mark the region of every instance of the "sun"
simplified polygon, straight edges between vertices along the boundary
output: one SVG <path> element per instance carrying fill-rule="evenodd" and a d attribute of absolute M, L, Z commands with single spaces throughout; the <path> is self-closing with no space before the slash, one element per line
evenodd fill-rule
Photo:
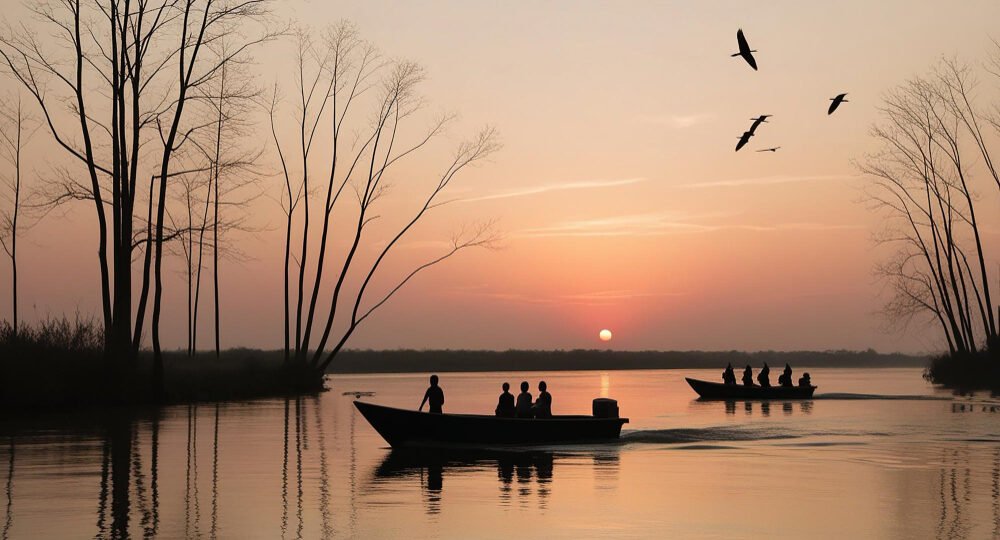
<path fill-rule="evenodd" d="M 599 337 L 602 341 L 606 342 L 611 341 L 611 340 L 613 336 L 612 332 L 608 329 L 602 329 L 599 333 Z"/>

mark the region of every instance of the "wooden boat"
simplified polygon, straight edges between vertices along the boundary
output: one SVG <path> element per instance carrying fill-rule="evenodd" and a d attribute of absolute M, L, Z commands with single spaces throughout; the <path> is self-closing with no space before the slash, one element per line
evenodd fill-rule
<path fill-rule="evenodd" d="M 699 380 L 690 378 L 685 379 L 695 392 L 699 394 L 701 399 L 710 400 L 739 400 L 772 399 L 778 400 L 787 399 L 811 399 L 817 387 L 813 386 L 802 387 L 798 386 L 788 387 L 777 386 L 765 387 L 758 386 L 730 385 Z"/>
<path fill-rule="evenodd" d="M 498 445 L 554 445 L 587 442 L 609 442 L 619 438 L 622 425 L 628 422 L 628 418 L 607 418 L 579 415 L 554 416 L 547 419 L 528 419 L 506 418 L 489 415 L 455 414 L 434 414 L 383 406 L 354 400 L 354 405 L 378 433 L 394 448 L 420 446 L 443 447 L 490 447 Z"/>

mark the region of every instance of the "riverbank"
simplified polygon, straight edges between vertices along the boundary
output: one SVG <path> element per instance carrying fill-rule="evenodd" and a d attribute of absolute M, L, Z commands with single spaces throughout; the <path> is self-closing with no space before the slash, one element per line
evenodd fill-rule
<path fill-rule="evenodd" d="M 898 354 L 881 354 L 874 351 L 796 351 L 792 352 L 688 351 L 538 350 L 485 351 L 481 350 L 344 350 L 329 367 L 327 374 L 429 373 L 507 371 L 517 372 L 600 371 L 669 369 L 722 369 L 727 365 L 761 367 L 765 362 L 776 368 L 788 363 L 797 369 L 840 367 L 844 368 L 927 367 L 928 357 Z M 136 406 L 157 405 L 152 398 L 152 353 L 144 350 L 131 365 L 114 365 L 105 360 L 102 350 L 102 334 L 98 326 L 86 321 L 62 320 L 49 321 L 32 328 L 23 328 L 16 341 L 10 334 L 8 326 L 0 329 L 0 405 L 5 410 L 33 410 L 104 406 Z M 211 352 L 201 352 L 191 356 L 181 351 L 164 352 L 164 384 L 167 403 L 243 400 L 266 397 L 314 394 L 323 390 L 324 380 L 308 367 L 286 366 L 282 350 L 228 349 L 217 357 Z"/>
<path fill-rule="evenodd" d="M 925 372 L 924 376 L 930 382 L 961 391 L 971 392 L 981 390 L 989 390 L 995 393 L 1000 391 L 1000 350 L 995 349 L 991 351 L 981 351 L 975 354 L 955 354 L 943 355 L 933 358 Z"/>

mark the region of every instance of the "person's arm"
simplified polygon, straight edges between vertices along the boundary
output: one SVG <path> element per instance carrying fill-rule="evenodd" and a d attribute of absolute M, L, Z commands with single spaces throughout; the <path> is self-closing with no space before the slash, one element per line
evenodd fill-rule
<path fill-rule="evenodd" d="M 422 411 L 423 406 L 425 405 L 429 398 L 429 388 L 425 393 L 423 397 L 423 399 L 418 409 L 418 411 Z"/>

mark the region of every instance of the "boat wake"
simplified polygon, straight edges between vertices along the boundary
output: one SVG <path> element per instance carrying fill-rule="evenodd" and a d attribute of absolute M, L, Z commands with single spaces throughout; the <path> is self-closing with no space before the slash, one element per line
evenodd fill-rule
<path fill-rule="evenodd" d="M 785 430 L 773 428 L 740 429 L 731 427 L 709 427 L 707 428 L 688 428 L 623 431 L 620 439 L 622 443 L 672 444 L 689 443 L 752 441 L 786 439 L 793 439 L 802 436 Z"/>
<path fill-rule="evenodd" d="M 844 393 L 827 393 L 815 395 L 812 399 L 815 400 L 889 400 L 912 401 L 950 401 L 954 398 L 944 396 L 912 395 L 890 395 L 868 394 Z"/>

